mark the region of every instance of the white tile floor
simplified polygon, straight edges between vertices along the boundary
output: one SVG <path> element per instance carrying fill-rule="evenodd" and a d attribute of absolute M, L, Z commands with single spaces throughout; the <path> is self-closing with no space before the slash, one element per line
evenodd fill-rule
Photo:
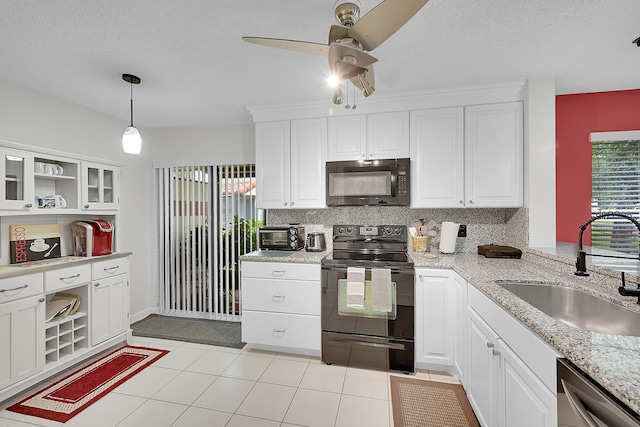
<path fill-rule="evenodd" d="M 200 426 L 255 427 L 331 426 L 342 427 L 393 427 L 388 373 L 323 364 L 318 358 L 247 349 L 243 350 L 172 341 L 135 337 L 131 344 L 166 349 L 172 351 L 69 421 L 64 424 L 6 411 L 7 406 L 35 391 L 30 391 L 0 406 L 0 427 L 59 426 L 130 427 L 196 427 Z M 455 378 L 442 373 L 419 371 L 415 376 L 438 381 L 457 382 Z"/>

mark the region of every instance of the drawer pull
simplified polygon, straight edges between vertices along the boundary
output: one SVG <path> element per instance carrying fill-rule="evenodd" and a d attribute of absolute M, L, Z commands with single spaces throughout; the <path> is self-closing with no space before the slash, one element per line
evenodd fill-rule
<path fill-rule="evenodd" d="M 30 285 L 26 284 L 18 287 L 7 289 L 0 289 L 0 293 L 11 291 L 14 291 L 22 289 L 25 289 Z"/>
<path fill-rule="evenodd" d="M 273 270 L 272 273 L 273 276 L 282 276 L 287 272 L 284 270 Z"/>
<path fill-rule="evenodd" d="M 76 279 L 82 275 L 78 274 L 75 274 L 75 275 L 64 277 L 60 277 L 59 280 L 64 281 L 69 280 Z"/>
<path fill-rule="evenodd" d="M 273 295 L 272 298 L 274 299 L 278 299 L 283 300 L 287 297 L 284 295 Z"/>
<path fill-rule="evenodd" d="M 108 273 L 111 273 L 117 271 L 119 267 L 119 265 L 116 265 L 116 266 L 105 268 L 103 270 Z"/>
<path fill-rule="evenodd" d="M 286 331 L 286 329 L 275 329 L 275 327 L 272 331 L 273 333 L 284 334 Z"/>

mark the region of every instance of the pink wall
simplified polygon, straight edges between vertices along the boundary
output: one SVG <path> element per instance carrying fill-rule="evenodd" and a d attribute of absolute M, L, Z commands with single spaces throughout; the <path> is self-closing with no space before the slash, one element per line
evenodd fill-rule
<path fill-rule="evenodd" d="M 556 96 L 556 228 L 556 241 L 577 243 L 579 226 L 590 218 L 591 180 L 591 157 L 590 132 L 601 132 L 631 130 L 640 130 L 640 90 L 627 90 L 629 91 L 606 92 Z M 585 234 L 584 244 L 590 245 L 590 235 Z"/>

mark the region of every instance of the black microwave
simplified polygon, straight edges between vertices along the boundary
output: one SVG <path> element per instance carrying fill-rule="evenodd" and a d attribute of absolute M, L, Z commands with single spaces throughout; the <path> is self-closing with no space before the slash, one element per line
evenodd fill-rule
<path fill-rule="evenodd" d="M 263 227 L 258 230 L 258 245 L 261 250 L 278 250 L 295 251 L 303 249 L 305 245 L 305 230 L 304 226 L 296 224 L 289 225 L 283 225 L 267 226 Z"/>
<path fill-rule="evenodd" d="M 364 160 L 326 162 L 326 206 L 410 206 L 410 158 L 401 158 L 399 159 Z"/>

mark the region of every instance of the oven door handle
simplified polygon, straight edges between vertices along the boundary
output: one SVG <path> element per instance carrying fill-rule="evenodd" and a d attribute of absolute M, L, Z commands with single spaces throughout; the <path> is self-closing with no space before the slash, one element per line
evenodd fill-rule
<path fill-rule="evenodd" d="M 381 348 L 386 348 L 396 350 L 404 350 L 406 349 L 405 345 L 401 344 L 389 343 L 380 343 L 364 341 L 359 340 L 355 339 L 331 339 L 328 341 L 344 344 L 349 344 Z"/>
<path fill-rule="evenodd" d="M 403 268 L 395 266 L 375 266 L 377 267 L 366 266 L 364 270 L 369 270 L 372 268 L 384 268 L 389 269 L 394 272 L 404 272 L 408 273 L 413 274 L 414 270 L 413 268 Z M 336 264 L 326 265 L 326 264 L 321 267 L 323 270 L 340 271 L 344 271 L 348 268 L 346 264 Z"/>

